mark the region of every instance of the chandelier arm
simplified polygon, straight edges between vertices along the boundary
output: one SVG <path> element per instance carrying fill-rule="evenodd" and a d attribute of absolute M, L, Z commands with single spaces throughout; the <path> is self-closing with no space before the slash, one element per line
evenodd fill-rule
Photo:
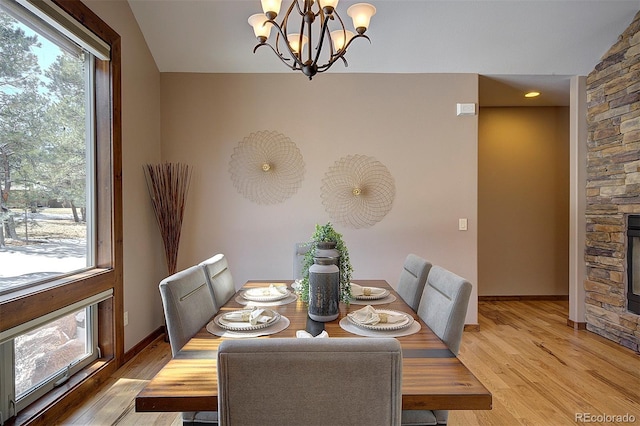
<path fill-rule="evenodd" d="M 290 7 L 285 15 L 285 16 L 287 19 L 289 15 L 293 9 L 294 5 L 295 5 L 297 9 L 299 14 L 302 16 L 304 16 L 304 12 L 302 11 L 300 7 L 299 0 L 294 0 Z M 307 4 L 307 0 L 304 0 L 305 4 L 304 8 L 306 12 Z"/>
<path fill-rule="evenodd" d="M 273 20 L 267 20 L 266 23 L 271 23 L 278 33 L 278 35 L 281 35 L 292 59 L 293 59 L 295 63 L 301 67 L 304 65 L 301 61 L 291 48 L 291 47 L 287 39 L 286 28 L 286 21 L 288 17 L 288 13 L 283 21 L 284 32 L 282 27 Z M 284 61 L 284 54 L 280 53 L 279 48 L 275 49 L 269 43 L 264 43 L 269 45 L 280 58 Z M 298 69 L 296 68 L 292 68 L 293 70 Z M 277 43 L 276 47 L 279 45 Z M 288 63 L 287 65 L 291 67 Z"/>
<path fill-rule="evenodd" d="M 341 54 L 333 57 L 331 61 L 317 68 L 317 72 L 323 72 L 329 69 L 338 59 L 342 59 L 345 65 L 345 67 L 349 67 L 346 59 L 343 54 Z"/>
<path fill-rule="evenodd" d="M 355 38 L 363 38 L 367 39 L 371 44 L 371 41 L 367 35 L 361 34 L 357 34 L 345 45 L 343 49 L 342 49 L 334 55 L 332 55 L 330 60 L 328 63 L 318 67 L 318 72 L 323 72 L 329 69 L 338 59 L 342 59 L 346 67 L 348 67 L 348 63 L 346 58 L 344 56 L 346 53 L 348 48 Z"/>
<path fill-rule="evenodd" d="M 347 50 L 347 49 L 355 39 L 359 38 L 363 38 L 367 39 L 370 43 L 371 45 L 371 41 L 370 39 L 367 35 L 363 34 L 356 34 L 355 36 L 351 38 L 341 51 L 342 52 L 341 56 L 345 54 Z"/>
<path fill-rule="evenodd" d="M 269 43 L 259 43 L 259 44 L 255 46 L 253 52 L 255 53 L 259 47 L 266 46 L 270 47 L 274 52 L 279 59 L 288 67 L 293 70 L 299 70 L 295 66 L 285 61 L 289 61 L 289 58 L 286 58 L 280 53 Z"/>
<path fill-rule="evenodd" d="M 325 37 L 327 36 L 329 18 L 324 16 L 324 14 L 321 14 L 322 26 L 320 33 L 318 45 L 316 48 L 316 53 L 314 63 L 317 64 L 321 53 Z M 333 48 L 334 47 L 330 46 L 331 49 L 330 54 L 330 58 L 329 62 L 331 65 L 334 61 L 330 59 L 333 57 Z M 311 49 L 309 49 L 309 59 L 311 59 Z M 337 15 L 336 11 L 333 13 Z"/>
<path fill-rule="evenodd" d="M 304 47 L 302 43 L 304 32 L 305 24 L 304 19 L 302 19 L 300 24 L 300 28 L 298 36 L 298 47 L 299 51 L 297 55 L 300 63 L 303 64 L 302 59 L 302 52 Z M 311 41 L 311 40 L 307 40 L 310 49 Z M 291 49 L 292 51 L 293 53 L 293 49 Z M 310 33 L 309 36 L 311 35 Z M 287 40 L 288 42 L 288 37 Z"/>

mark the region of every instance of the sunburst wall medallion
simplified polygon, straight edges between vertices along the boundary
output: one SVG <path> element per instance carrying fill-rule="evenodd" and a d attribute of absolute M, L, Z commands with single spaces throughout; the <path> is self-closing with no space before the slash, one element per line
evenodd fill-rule
<path fill-rule="evenodd" d="M 326 173 L 322 181 L 321 194 L 323 204 L 332 221 L 353 228 L 365 228 L 370 227 L 382 220 L 391 209 L 395 196 L 395 184 L 394 179 L 386 166 L 372 157 L 361 155 L 350 155 L 335 162 Z"/>
<path fill-rule="evenodd" d="M 260 131 L 251 134 L 243 139 L 234 150 L 231 158 L 229 170 L 233 184 L 237 191 L 246 198 L 258 204 L 273 204 L 280 203 L 291 197 L 301 186 L 305 171 L 303 157 L 294 142 L 284 135 L 276 131 Z"/>

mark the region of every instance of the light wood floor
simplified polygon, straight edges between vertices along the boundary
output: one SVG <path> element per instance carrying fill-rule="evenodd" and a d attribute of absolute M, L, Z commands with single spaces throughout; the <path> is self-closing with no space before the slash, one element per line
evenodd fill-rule
<path fill-rule="evenodd" d="M 459 357 L 493 394 L 493 409 L 489 411 L 451 411 L 449 425 L 497 425 L 576 425 L 576 413 L 588 413 L 592 416 L 603 415 L 635 415 L 635 424 L 640 425 L 640 355 L 587 331 L 576 331 L 566 326 L 568 303 L 553 301 L 502 301 L 479 303 L 480 332 L 465 332 Z M 169 344 L 159 339 L 118 371 L 102 389 L 59 423 L 67 425 L 181 425 L 180 415 L 136 413 L 134 409 L 134 397 L 144 385 L 170 358 Z M 611 422 L 589 424 L 611 424 Z"/>

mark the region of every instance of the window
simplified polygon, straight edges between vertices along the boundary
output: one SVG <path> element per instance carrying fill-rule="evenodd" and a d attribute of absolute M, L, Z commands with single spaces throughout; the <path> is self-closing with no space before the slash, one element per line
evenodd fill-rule
<path fill-rule="evenodd" d="M 123 359 L 122 288 L 122 248 L 120 102 L 120 37 L 79 0 L 0 0 L 0 265 L 0 369 L 0 422 L 15 416 L 17 423 L 29 422 L 46 412 L 54 418 L 58 405 L 50 403 L 58 398 L 77 399 L 118 368 Z"/>
<path fill-rule="evenodd" d="M 0 292 L 6 292 L 50 278 L 94 266 L 93 249 L 95 244 L 93 231 L 93 188 L 94 140 L 91 121 L 86 118 L 92 116 L 93 58 L 91 53 L 61 36 L 52 37 L 53 29 L 35 17 L 29 16 L 28 25 L 19 20 L 28 12 L 12 14 L 0 10 L 0 95 L 0 222 Z"/>
<path fill-rule="evenodd" d="M 74 374 L 99 357 L 97 341 L 97 303 L 112 296 L 110 290 L 87 299 L 80 301 L 62 309 L 0 333 L 0 368 L 4 391 L 0 391 L 4 406 L 1 412 L 6 413 L 18 412 L 51 390 L 65 383 Z"/>

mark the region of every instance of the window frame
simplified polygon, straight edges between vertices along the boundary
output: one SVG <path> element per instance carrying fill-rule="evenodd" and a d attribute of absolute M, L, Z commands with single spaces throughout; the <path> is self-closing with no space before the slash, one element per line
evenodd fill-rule
<path fill-rule="evenodd" d="M 63 368 L 34 386 L 26 393 L 20 396 L 14 395 L 15 403 L 14 409 L 19 412 L 43 396 L 57 387 L 56 382 L 73 375 L 80 371 L 100 356 L 94 345 L 96 341 L 97 333 L 97 305 L 95 304 L 83 308 L 87 314 L 87 323 L 91 326 L 85 330 L 86 338 L 85 350 L 90 351 L 83 356 L 68 365 L 68 370 Z M 14 349 L 14 343 L 11 341 L 11 348 Z M 12 373 L 14 383 L 15 379 L 14 371 Z M 12 362 L 15 369 L 15 358 Z"/>
<path fill-rule="evenodd" d="M 0 331 L 4 331 L 105 291 L 112 290 L 114 296 L 97 304 L 97 341 L 102 357 L 71 380 L 34 403 L 16 416 L 15 422 L 20 423 L 35 419 L 56 419 L 71 405 L 80 400 L 85 392 L 97 386 L 122 364 L 124 357 L 122 192 L 121 72 L 121 37 L 79 0 L 53 0 L 51 1 L 111 47 L 111 57 L 109 62 L 94 58 L 95 102 L 95 216 L 96 220 L 95 267 L 70 275 L 5 294 L 0 296 Z"/>

